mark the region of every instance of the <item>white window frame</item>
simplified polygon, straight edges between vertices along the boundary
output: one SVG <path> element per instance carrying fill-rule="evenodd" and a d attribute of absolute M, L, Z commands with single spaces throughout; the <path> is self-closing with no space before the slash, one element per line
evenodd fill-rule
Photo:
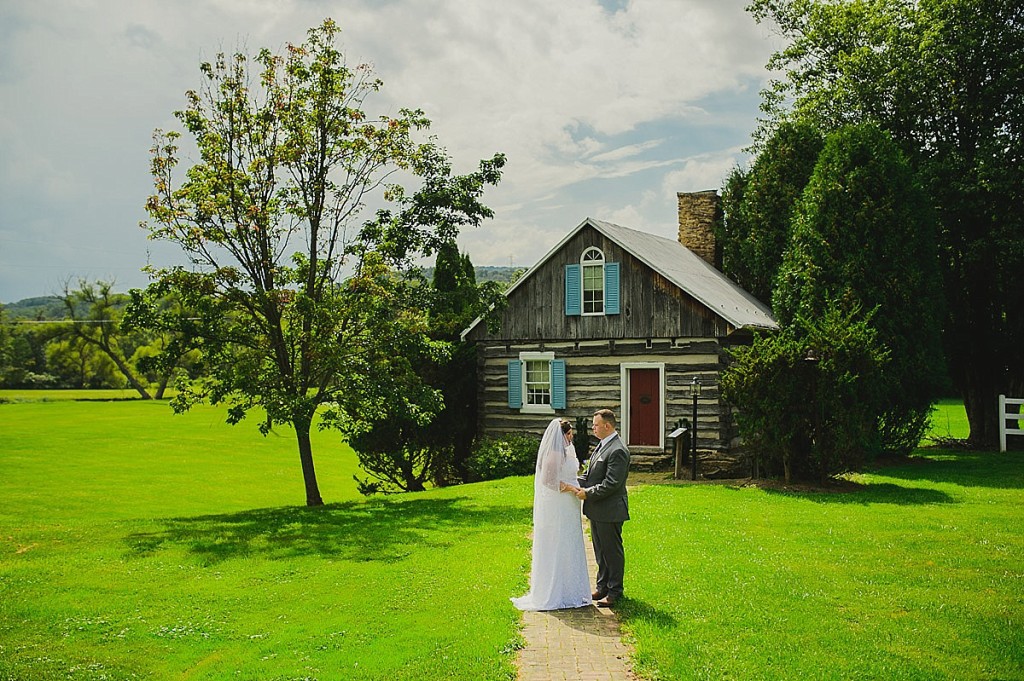
<path fill-rule="evenodd" d="M 605 281 L 605 267 L 606 259 L 602 250 L 596 247 L 588 247 L 582 254 L 580 260 L 580 285 L 581 289 L 580 298 L 580 311 L 582 316 L 604 316 L 606 292 Z M 601 297 L 600 309 L 588 311 L 587 292 L 587 270 L 599 269 L 599 277 Z"/>
<path fill-rule="evenodd" d="M 521 381 L 521 389 L 522 403 L 520 413 L 535 413 L 554 414 L 555 410 L 551 405 L 552 393 L 552 376 L 551 363 L 555 358 L 555 352 L 523 352 L 518 356 L 522 364 Z M 545 404 L 530 404 L 530 387 L 528 362 L 547 362 L 548 368 L 547 394 L 549 401 Z"/>

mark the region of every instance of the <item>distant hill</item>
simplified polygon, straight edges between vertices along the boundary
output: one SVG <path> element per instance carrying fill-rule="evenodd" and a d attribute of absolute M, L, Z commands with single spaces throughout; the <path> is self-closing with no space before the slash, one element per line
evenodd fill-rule
<path fill-rule="evenodd" d="M 495 281 L 501 283 L 510 283 L 528 269 L 524 267 L 490 266 L 475 266 L 475 275 L 478 284 L 490 281 Z"/>
<path fill-rule="evenodd" d="M 522 267 L 496 266 L 475 266 L 474 268 L 477 285 L 492 281 L 508 285 L 513 281 L 528 268 Z M 423 268 L 424 277 L 429 281 L 432 280 L 434 267 Z"/>
<path fill-rule="evenodd" d="M 56 320 L 66 318 L 66 313 L 60 298 L 56 296 L 44 296 L 24 299 L 16 302 L 0 304 L 5 309 L 8 319 Z M 496 266 L 475 266 L 475 273 L 477 284 L 493 281 L 508 285 L 528 268 L 522 267 Z M 424 275 L 428 281 L 432 279 L 433 273 L 433 267 L 424 269 Z"/>
<path fill-rule="evenodd" d="M 56 296 L 44 296 L 24 299 L 16 302 L 3 304 L 4 309 L 9 319 L 56 320 L 66 318 L 66 311 L 60 298 Z"/>

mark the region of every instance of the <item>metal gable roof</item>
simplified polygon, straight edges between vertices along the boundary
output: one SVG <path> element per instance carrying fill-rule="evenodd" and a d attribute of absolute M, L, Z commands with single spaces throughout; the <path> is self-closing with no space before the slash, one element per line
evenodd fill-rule
<path fill-rule="evenodd" d="M 745 291 L 700 257 L 676 241 L 588 217 L 558 242 L 554 247 L 505 292 L 507 297 L 557 252 L 575 235 L 588 224 L 720 316 L 736 328 L 778 329 L 778 325 L 769 308 Z M 479 316 L 461 334 L 462 339 L 483 320 Z"/>
<path fill-rule="evenodd" d="M 737 328 L 757 328 L 774 329 L 779 328 L 770 309 L 703 259 L 676 241 L 589 218 L 586 222 L 623 248 Z"/>

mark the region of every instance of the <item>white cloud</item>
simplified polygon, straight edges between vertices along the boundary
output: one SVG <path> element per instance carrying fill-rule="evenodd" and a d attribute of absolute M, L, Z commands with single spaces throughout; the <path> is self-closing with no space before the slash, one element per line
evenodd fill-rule
<path fill-rule="evenodd" d="M 330 3 L 268 0 L 38 0 L 6 8 L 0 79 L 0 242 L 28 213 L 53 226 L 53 239 L 64 244 L 137 241 L 141 267 L 145 243 L 137 226 L 149 188 L 148 151 L 153 128 L 178 128 L 171 114 L 183 105 L 185 90 L 199 86 L 198 64 L 220 51 L 281 49 L 286 42 L 302 42 L 308 29 L 330 15 L 343 27 L 342 44 L 350 63 L 373 62 L 386 87 L 368 107 L 394 114 L 402 106 L 422 107 L 434 122 L 433 132 L 450 151 L 461 173 L 498 150 L 509 155 L 503 182 L 486 196 L 497 218 L 462 240 L 477 264 L 530 264 L 588 214 L 634 226 L 671 225 L 676 191 L 717 187 L 747 142 L 757 114 L 754 93 L 762 85 L 771 38 L 742 10 L 746 0 L 632 0 L 609 12 L 596 0 L 521 0 L 499 4 L 488 0 L 448 0 L 441 2 L 342 0 Z M 16 278 L 0 279 L 0 301 L 39 293 L 30 269 Z M 7 255 L 0 255 L 0 270 L 8 266 Z M 80 251 L 85 266 L 91 254 Z"/>
<path fill-rule="evenodd" d="M 720 188 L 733 168 L 744 165 L 746 157 L 739 147 L 718 152 L 706 154 L 687 159 L 678 170 L 667 173 L 663 178 L 662 189 L 667 192 L 689 192 Z"/>

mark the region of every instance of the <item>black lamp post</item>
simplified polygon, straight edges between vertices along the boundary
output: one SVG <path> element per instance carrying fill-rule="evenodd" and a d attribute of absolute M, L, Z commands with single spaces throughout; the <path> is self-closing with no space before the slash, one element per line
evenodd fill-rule
<path fill-rule="evenodd" d="M 697 416 L 698 398 L 701 392 L 701 383 L 700 378 L 695 376 L 691 383 L 692 407 L 692 422 L 691 429 L 692 457 L 691 480 L 696 480 L 697 468 Z"/>
<path fill-rule="evenodd" d="M 808 367 L 810 374 L 811 408 L 811 431 L 810 444 L 812 452 L 812 456 L 822 456 L 822 452 L 815 450 L 819 440 L 820 420 L 820 411 L 818 403 L 818 387 L 817 366 L 819 362 L 819 358 L 813 348 L 809 348 L 803 360 L 804 364 Z M 827 468 L 822 458 L 822 481 L 824 482 Z"/>

